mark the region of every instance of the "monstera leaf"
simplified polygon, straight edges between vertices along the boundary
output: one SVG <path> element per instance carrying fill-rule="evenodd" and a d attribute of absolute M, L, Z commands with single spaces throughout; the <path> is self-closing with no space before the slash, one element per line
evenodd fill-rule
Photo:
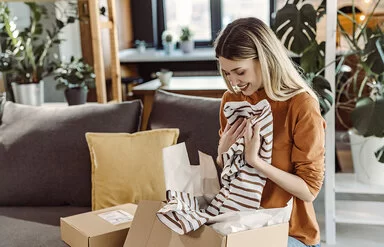
<path fill-rule="evenodd" d="M 323 116 L 329 111 L 333 103 L 333 98 L 330 84 L 324 77 L 319 75 L 318 75 L 311 74 L 307 75 L 307 81 L 318 95 L 321 112 Z"/>
<path fill-rule="evenodd" d="M 355 108 L 351 113 L 351 118 L 353 126 L 360 134 L 366 137 L 371 136 L 384 137 L 384 96 L 376 96 L 375 98 L 367 97 L 363 97 L 358 100 Z"/>
<path fill-rule="evenodd" d="M 300 60 L 300 65 L 306 73 L 316 73 L 325 67 L 325 42 L 321 42 L 319 45 L 315 39 L 314 41 L 312 41 L 310 45 L 303 53 Z"/>
<path fill-rule="evenodd" d="M 277 12 L 275 22 L 274 30 L 279 39 L 284 43 L 285 47 L 297 54 L 301 54 L 310 44 L 316 37 L 316 28 L 317 14 L 315 8 L 310 4 L 304 4 L 299 10 L 297 6 L 298 1 L 295 1 L 294 4 L 287 4 L 281 9 Z"/>
<path fill-rule="evenodd" d="M 364 52 L 366 54 L 368 54 L 366 61 L 367 66 L 371 69 L 371 71 L 377 74 L 380 74 L 384 72 L 384 51 L 383 53 L 384 47 L 384 36 L 382 32 L 380 36 L 374 36 L 369 39 L 366 45 Z"/>

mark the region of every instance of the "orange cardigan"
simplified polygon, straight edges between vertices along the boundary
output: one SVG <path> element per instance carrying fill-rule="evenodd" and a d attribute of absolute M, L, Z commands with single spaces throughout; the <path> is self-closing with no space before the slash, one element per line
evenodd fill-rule
<path fill-rule="evenodd" d="M 287 172 L 292 173 L 302 178 L 307 183 L 309 190 L 316 197 L 323 183 L 324 176 L 325 132 L 326 123 L 320 113 L 319 105 L 317 101 L 307 93 L 301 93 L 286 101 L 274 101 L 269 99 L 266 94 L 264 89 L 261 89 L 251 96 L 245 96 L 241 94 L 234 94 L 228 91 L 223 95 L 220 112 L 220 122 L 221 128 L 219 132 L 220 136 L 226 125 L 226 119 L 223 113 L 223 107 L 226 102 L 231 101 L 247 101 L 252 104 L 255 104 L 263 99 L 267 99 L 271 106 L 273 117 L 273 138 L 272 165 Z M 289 235 L 301 241 L 307 245 L 314 245 L 320 243 L 320 232 L 312 203 L 306 202 L 294 197 L 293 208 L 290 221 Z M 285 207 L 292 195 L 281 188 L 273 182 L 268 179 L 263 192 L 262 197 L 261 206 L 266 208 Z"/>

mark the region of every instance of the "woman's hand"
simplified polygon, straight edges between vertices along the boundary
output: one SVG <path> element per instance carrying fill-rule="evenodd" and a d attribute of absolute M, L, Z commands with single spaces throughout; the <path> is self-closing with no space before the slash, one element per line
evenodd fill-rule
<path fill-rule="evenodd" d="M 246 124 L 244 136 L 245 140 L 244 139 L 245 147 L 244 153 L 245 155 L 245 159 L 248 164 L 256 168 L 257 169 L 261 167 L 258 167 L 262 165 L 265 163 L 261 162 L 260 163 L 259 150 L 261 145 L 260 132 L 260 124 L 259 122 L 255 124 L 253 128 L 251 123 L 248 119 Z"/>
<path fill-rule="evenodd" d="M 239 118 L 233 125 L 229 125 L 228 122 L 222 134 L 219 142 L 218 151 L 218 158 L 222 156 L 220 155 L 225 152 L 229 149 L 231 145 L 235 143 L 239 138 L 243 136 L 245 132 L 246 122 L 247 122 L 245 118 Z"/>

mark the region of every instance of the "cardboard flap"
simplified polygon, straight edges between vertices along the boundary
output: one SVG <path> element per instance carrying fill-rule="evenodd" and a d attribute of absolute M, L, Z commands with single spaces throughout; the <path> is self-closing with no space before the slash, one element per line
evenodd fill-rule
<path fill-rule="evenodd" d="M 287 246 L 288 242 L 288 232 L 289 224 L 286 223 L 264 227 L 231 234 L 227 235 L 227 247 L 236 247 L 240 246 L 245 247 L 252 247 L 256 246 L 261 247 L 284 246 Z"/>
<path fill-rule="evenodd" d="M 147 246 L 147 241 L 151 233 L 154 222 L 156 219 L 156 213 L 162 206 L 162 202 L 158 201 L 140 201 L 133 221 L 129 232 L 123 247 L 134 247 Z"/>
<path fill-rule="evenodd" d="M 226 246 L 222 245 L 225 240 L 225 236 L 223 236 L 208 226 L 202 226 L 197 230 L 186 235 L 180 235 L 174 232 L 158 220 L 156 213 L 164 204 L 160 202 L 146 201 L 140 202 L 126 240 L 124 247 L 150 247 L 154 246 L 159 247 L 185 247 L 208 246 Z"/>
<path fill-rule="evenodd" d="M 128 228 L 124 229 L 123 229 L 113 232 L 112 232 L 102 235 L 90 238 L 89 239 L 89 246 L 92 247 L 97 247 L 116 246 L 123 246 L 124 243 L 128 232 Z"/>

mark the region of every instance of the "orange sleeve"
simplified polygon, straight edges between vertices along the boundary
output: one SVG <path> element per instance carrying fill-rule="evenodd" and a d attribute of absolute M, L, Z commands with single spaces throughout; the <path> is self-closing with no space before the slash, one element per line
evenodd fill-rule
<path fill-rule="evenodd" d="M 293 143 L 291 156 L 291 160 L 294 166 L 294 173 L 300 177 L 306 182 L 311 193 L 316 197 L 323 183 L 325 166 L 324 167 L 325 156 L 325 131 L 326 123 L 320 113 L 319 104 L 316 100 L 311 97 L 309 97 L 303 101 L 299 100 L 296 105 L 297 109 L 293 104 L 293 109 L 296 109 L 294 118 L 295 124 L 293 130 Z"/>
<path fill-rule="evenodd" d="M 223 111 L 225 103 L 227 102 L 227 98 L 228 98 L 227 96 L 228 92 L 225 92 L 223 96 L 221 101 L 220 112 L 220 125 L 219 136 L 221 137 L 222 134 L 224 130 L 227 123 L 227 120 L 225 116 Z"/>

